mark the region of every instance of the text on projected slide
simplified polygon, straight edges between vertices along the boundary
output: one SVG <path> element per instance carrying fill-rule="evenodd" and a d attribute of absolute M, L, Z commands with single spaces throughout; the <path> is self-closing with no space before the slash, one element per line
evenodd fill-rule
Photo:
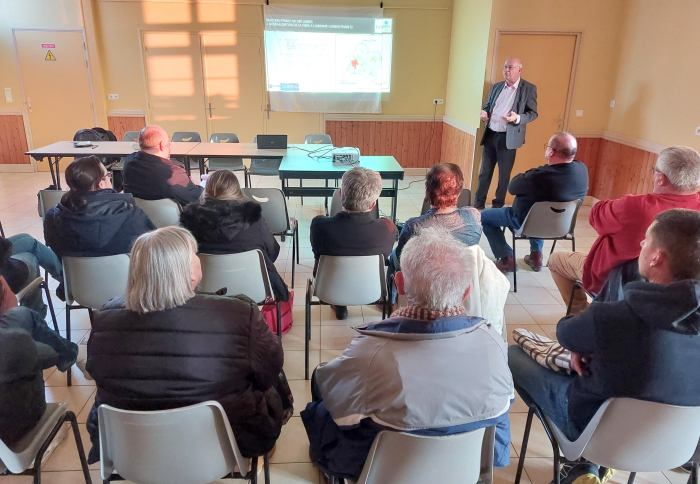
<path fill-rule="evenodd" d="M 392 19 L 334 17 L 286 16 L 282 18 L 265 18 L 265 39 L 268 91 L 301 92 L 390 92 L 392 41 Z"/>

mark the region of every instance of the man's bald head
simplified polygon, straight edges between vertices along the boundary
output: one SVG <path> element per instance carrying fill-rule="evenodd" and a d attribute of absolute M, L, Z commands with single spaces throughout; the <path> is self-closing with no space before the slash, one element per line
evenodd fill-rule
<path fill-rule="evenodd" d="M 548 144 L 548 148 L 546 152 L 546 158 L 549 164 L 564 163 L 573 161 L 577 152 L 577 142 L 574 136 L 567 132 L 558 132 L 551 137 Z"/>
<path fill-rule="evenodd" d="M 151 125 L 142 129 L 139 136 L 139 146 L 142 151 L 159 156 L 166 159 L 170 157 L 170 141 L 167 132 L 159 126 Z"/>
<path fill-rule="evenodd" d="M 522 63 L 520 59 L 516 57 L 511 57 L 505 61 L 503 70 L 504 78 L 507 81 L 508 85 L 512 85 L 514 83 L 520 78 L 520 74 L 522 70 Z"/>

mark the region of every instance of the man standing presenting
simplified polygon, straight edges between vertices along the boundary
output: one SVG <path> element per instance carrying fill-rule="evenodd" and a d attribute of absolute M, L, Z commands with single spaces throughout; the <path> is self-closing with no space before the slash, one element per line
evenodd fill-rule
<path fill-rule="evenodd" d="M 484 209 L 494 169 L 498 163 L 499 177 L 495 198 L 492 203 L 493 208 L 503 207 L 517 148 L 525 143 L 526 124 L 537 119 L 537 89 L 535 85 L 520 78 L 522 63 L 520 59 L 512 57 L 506 61 L 503 70 L 505 81 L 494 84 L 479 116 L 486 124 L 480 144 L 484 147 L 478 187 L 475 197 L 474 207 L 480 210 Z"/>

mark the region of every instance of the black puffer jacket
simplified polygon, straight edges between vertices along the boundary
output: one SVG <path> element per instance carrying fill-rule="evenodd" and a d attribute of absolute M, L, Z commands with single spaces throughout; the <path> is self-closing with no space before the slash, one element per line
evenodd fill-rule
<path fill-rule="evenodd" d="M 208 254 L 219 254 L 236 253 L 259 249 L 263 253 L 273 291 L 280 300 L 285 301 L 289 300 L 289 290 L 274 265 L 280 251 L 280 247 L 262 216 L 262 209 L 258 202 L 208 199 L 202 204 L 193 204 L 186 206 L 181 215 L 181 225 L 190 230 L 198 242 L 200 252 Z"/>
<path fill-rule="evenodd" d="M 97 384 L 95 403 L 86 422 L 93 446 L 89 456 L 91 464 L 99 460 L 98 422 L 97 407 L 104 404 L 127 410 L 159 410 L 177 408 L 211 400 L 217 400 L 224 408 L 241 451 L 246 457 L 259 456 L 271 450 L 280 433 L 283 419 L 283 404 L 276 387 L 283 364 L 284 355 L 279 341 L 270 331 L 255 303 L 244 297 L 225 297 L 197 295 L 182 306 L 153 313 L 141 314 L 125 309 L 123 298 L 115 298 L 96 313 L 88 345 L 87 369 Z"/>
<path fill-rule="evenodd" d="M 46 243 L 60 258 L 64 256 L 83 257 L 96 257 L 129 253 L 134 240 L 139 236 L 156 228 L 141 208 L 133 205 L 133 195 L 116 193 L 113 189 L 103 189 L 86 194 L 87 204 L 76 211 L 72 211 L 61 203 L 47 211 L 44 222 L 44 232 Z"/>

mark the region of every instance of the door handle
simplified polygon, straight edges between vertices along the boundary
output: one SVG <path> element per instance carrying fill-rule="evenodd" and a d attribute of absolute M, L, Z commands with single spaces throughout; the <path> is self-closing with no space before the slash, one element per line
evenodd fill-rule
<path fill-rule="evenodd" d="M 266 107 L 267 115 L 267 119 L 270 119 L 270 103 L 268 103 Z"/>
<path fill-rule="evenodd" d="M 26 103 L 28 110 L 28 112 L 32 113 L 32 103 L 30 99 L 31 98 L 27 98 L 27 102 Z"/>
<path fill-rule="evenodd" d="M 209 116 L 211 120 L 212 118 L 212 110 L 217 108 L 212 108 L 211 103 L 208 103 L 208 107 L 209 106 L 207 109 L 209 110 Z"/>

